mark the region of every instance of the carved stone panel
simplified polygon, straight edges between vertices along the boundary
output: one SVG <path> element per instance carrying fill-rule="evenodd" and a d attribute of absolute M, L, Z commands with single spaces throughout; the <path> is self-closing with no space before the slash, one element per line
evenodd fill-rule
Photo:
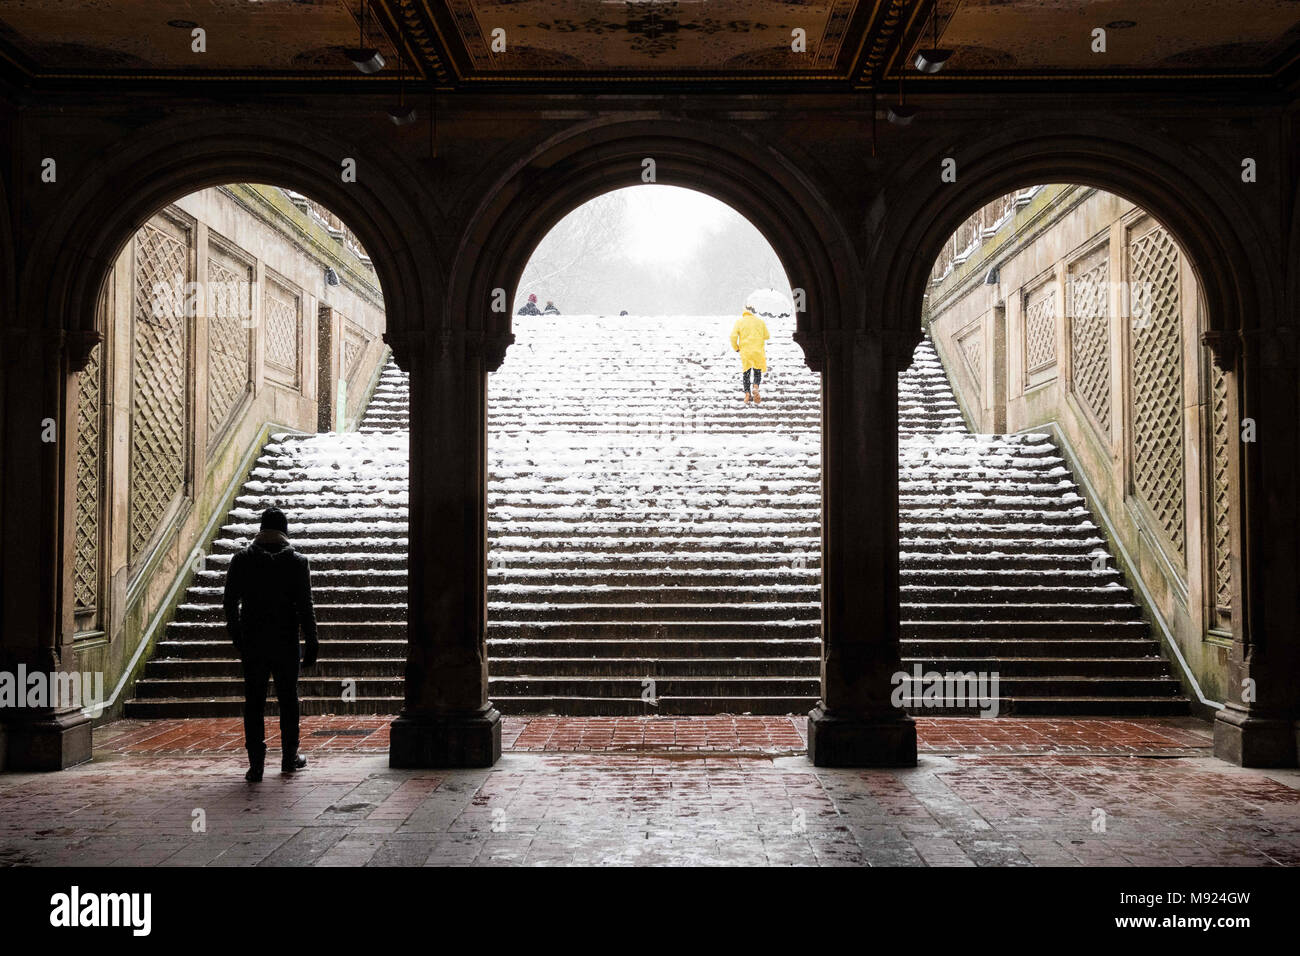
<path fill-rule="evenodd" d="M 1231 495 L 1229 482 L 1231 453 L 1236 440 L 1236 434 L 1230 416 L 1229 377 L 1211 360 L 1208 364 L 1210 381 L 1210 433 L 1212 452 L 1209 498 L 1212 535 L 1211 568 L 1213 575 L 1213 600 L 1215 612 L 1211 622 L 1212 626 L 1230 629 L 1232 600 L 1230 511 Z"/>
<path fill-rule="evenodd" d="M 982 392 L 984 360 L 983 335 L 983 321 L 976 321 L 959 333 L 957 340 L 958 349 L 977 392 Z"/>
<path fill-rule="evenodd" d="M 365 353 L 373 338 L 367 331 L 350 320 L 345 319 L 343 324 L 342 359 L 342 374 L 346 380 L 351 381 L 361 366 Z"/>
<path fill-rule="evenodd" d="M 103 380 L 102 345 L 98 344 L 92 349 L 86 368 L 80 373 L 77 418 L 77 448 L 75 506 L 75 532 L 73 572 L 74 609 L 77 616 L 94 615 L 99 605 L 101 520 L 103 451 L 102 436 L 102 384 Z"/>
<path fill-rule="evenodd" d="M 263 303 L 263 322 L 265 333 L 265 354 L 266 376 L 268 380 L 297 390 L 301 384 L 302 330 L 301 311 L 301 297 L 269 277 L 265 284 Z"/>
<path fill-rule="evenodd" d="M 1104 244 L 1069 266 L 1067 284 L 1071 381 L 1072 390 L 1076 398 L 1091 416 L 1103 434 L 1109 436 L 1111 428 L 1111 360 L 1109 294 L 1109 245 Z"/>
<path fill-rule="evenodd" d="M 1179 251 L 1169 232 L 1148 220 L 1130 231 L 1128 250 L 1130 328 L 1131 452 L 1133 492 L 1147 505 L 1177 556 L 1185 562 L 1185 463 L 1183 408 L 1182 318 Z"/>
<path fill-rule="evenodd" d="M 1028 387 L 1052 379 L 1056 373 L 1056 331 L 1057 299 L 1055 283 L 1050 280 L 1041 284 L 1025 296 L 1024 311 L 1024 343 L 1025 377 Z"/>
<path fill-rule="evenodd" d="M 135 243 L 130 480 L 129 552 L 132 563 L 146 551 L 165 516 L 185 489 L 188 441 L 187 371 L 188 329 L 184 295 L 189 279 L 188 235 L 159 216 L 136 232 Z"/>
<path fill-rule="evenodd" d="M 252 313 L 252 270 L 247 265 L 220 251 L 214 243 L 210 249 L 207 268 L 208 343 L 207 347 L 208 405 L 208 435 L 209 441 L 224 431 L 233 413 L 250 390 L 251 319 Z"/>

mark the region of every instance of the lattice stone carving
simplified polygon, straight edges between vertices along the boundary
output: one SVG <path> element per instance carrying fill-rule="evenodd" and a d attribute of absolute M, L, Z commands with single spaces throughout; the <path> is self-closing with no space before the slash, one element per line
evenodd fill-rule
<path fill-rule="evenodd" d="M 188 274 L 188 246 L 151 222 L 140 229 L 135 236 L 134 318 L 133 336 L 129 543 L 132 562 L 144 552 L 173 502 L 183 492 L 187 460 L 187 326 L 182 293 Z"/>
<path fill-rule="evenodd" d="M 102 446 L 101 436 L 102 404 L 102 345 L 93 346 L 87 365 L 80 375 L 78 392 L 74 562 L 73 567 L 74 608 L 77 614 L 93 613 L 97 608 L 99 600 L 100 536 Z"/>
<path fill-rule="evenodd" d="M 1215 579 L 1215 601 L 1220 616 L 1230 616 L 1232 601 L 1231 559 L 1229 459 L 1236 435 L 1230 417 L 1230 407 L 1227 375 L 1219 369 L 1215 363 L 1210 362 L 1210 400 L 1211 436 L 1213 449 L 1211 487 L 1211 503 L 1213 534 L 1213 568 Z"/>
<path fill-rule="evenodd" d="M 1070 305 L 1070 355 L 1073 391 L 1081 403 L 1092 415 L 1104 433 L 1109 434 L 1111 427 L 1111 369 L 1108 247 L 1103 247 L 1070 267 L 1069 297 Z"/>
<path fill-rule="evenodd" d="M 263 321 L 266 337 L 265 358 L 269 378 L 294 388 L 298 388 L 300 381 L 301 334 L 301 317 L 298 297 L 268 280 L 265 289 L 263 303 Z"/>
<path fill-rule="evenodd" d="M 982 327 L 978 324 L 958 337 L 957 345 L 977 390 L 982 390 L 984 361 Z"/>
<path fill-rule="evenodd" d="M 1131 450 L 1134 491 L 1145 501 L 1179 557 L 1185 559 L 1185 477 L 1184 473 L 1182 325 L 1178 248 L 1166 230 L 1157 226 L 1140 234 L 1135 230 L 1129 237 L 1129 264 L 1130 299 L 1134 313 L 1130 338 L 1132 443 Z"/>
<path fill-rule="evenodd" d="M 212 438 L 222 430 L 239 401 L 248 392 L 249 382 L 250 330 L 247 323 L 251 316 L 251 289 L 249 272 L 245 266 L 235 270 L 210 255 L 207 268 L 208 296 L 208 336 L 207 359 L 208 393 L 208 437 Z"/>
<path fill-rule="evenodd" d="M 342 362 L 343 374 L 346 379 L 350 381 L 357 372 L 361 365 L 361 361 L 371 341 L 371 336 L 362 328 L 345 319 L 344 326 Z"/>
<path fill-rule="evenodd" d="M 1026 373 L 1031 374 L 1045 370 L 1056 362 L 1056 290 L 1054 284 L 1049 282 L 1027 297 L 1024 316 Z"/>

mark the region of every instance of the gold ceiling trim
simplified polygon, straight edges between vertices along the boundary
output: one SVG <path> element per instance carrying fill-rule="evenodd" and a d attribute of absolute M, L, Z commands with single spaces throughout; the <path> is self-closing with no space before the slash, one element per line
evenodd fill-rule
<path fill-rule="evenodd" d="M 438 21 L 429 3 L 416 0 L 374 0 L 375 4 L 382 9 L 394 27 L 404 24 L 404 32 L 408 42 L 424 59 L 420 66 L 432 65 L 442 79 L 454 73 L 456 82 L 465 78 L 459 67 Z"/>
<path fill-rule="evenodd" d="M 917 72 L 905 74 L 903 78 L 909 82 L 918 81 L 951 83 L 970 81 L 999 80 L 1052 81 L 1104 80 L 1149 80 L 1252 79 L 1263 80 L 1276 78 L 1276 73 L 1055 73 L 1032 74 L 1028 73 L 982 73 L 924 74 Z M 899 73 L 882 77 L 888 81 L 897 81 Z"/>
<path fill-rule="evenodd" d="M 888 0 L 888 6 L 880 15 L 880 27 L 872 39 L 870 48 L 862 59 L 856 71 L 858 80 L 871 84 L 875 81 L 876 68 L 882 63 L 893 45 L 898 34 L 907 0 Z"/>

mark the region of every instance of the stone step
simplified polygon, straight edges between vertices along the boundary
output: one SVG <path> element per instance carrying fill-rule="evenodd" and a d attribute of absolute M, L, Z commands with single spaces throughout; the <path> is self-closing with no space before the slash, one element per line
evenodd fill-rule
<path fill-rule="evenodd" d="M 488 648 L 491 697 L 502 712 L 597 714 L 804 713 L 820 695 L 820 386 L 788 339 L 774 349 L 768 401 L 758 408 L 741 403 L 731 355 L 719 350 L 712 328 L 669 324 L 650 335 L 599 335 L 600 363 L 556 337 L 519 341 L 510 352 L 565 372 L 521 391 L 500 375 L 489 377 Z M 1000 713 L 1118 715 L 1186 712 L 1186 703 L 1048 434 L 969 435 L 941 364 L 927 340 L 899 379 L 901 664 L 927 670 L 999 673 Z M 226 637 L 221 600 L 230 555 L 256 533 L 260 511 L 273 503 L 289 511 L 294 542 L 313 562 L 321 661 L 303 677 L 303 713 L 397 713 L 402 703 L 406 650 L 409 392 L 405 374 L 389 365 L 356 434 L 338 436 L 273 435 L 139 682 L 128 716 L 235 715 L 241 710 L 240 666 Z M 641 341 L 643 355 L 702 356 L 697 360 L 666 359 L 648 370 L 620 357 Z M 646 678 L 655 680 L 655 704 L 640 699 Z M 343 681 L 356 681 L 357 701 L 342 701 Z M 916 700 L 914 713 L 936 713 Z"/>
<path fill-rule="evenodd" d="M 489 662 L 513 658 L 585 659 L 593 662 L 626 658 L 666 661 L 687 661 L 709 658 L 738 660 L 780 658 L 821 660 L 821 639 L 815 634 L 811 636 L 784 638 L 715 638 L 706 640 L 669 638 L 590 637 L 576 638 L 552 637 L 505 637 L 489 636 L 487 643 Z"/>
<path fill-rule="evenodd" d="M 639 698 L 643 692 L 651 692 L 657 697 L 712 697 L 716 698 L 765 697 L 805 698 L 815 703 L 820 693 L 820 683 L 817 677 L 756 676 L 736 677 L 692 676 L 639 676 L 634 678 L 545 676 L 528 675 L 489 677 L 489 693 L 492 700 L 519 698 Z M 647 682 L 653 680 L 653 689 Z"/>
<path fill-rule="evenodd" d="M 323 601 L 315 604 L 315 615 L 318 625 L 335 623 L 342 624 L 394 621 L 406 622 L 407 607 L 404 601 L 362 604 L 348 604 Z M 186 604 L 177 605 L 172 624 L 203 623 L 224 623 L 224 610 L 220 604 Z"/>
<path fill-rule="evenodd" d="M 914 673 L 913 667 L 920 666 L 923 672 L 998 674 L 1003 682 L 1010 678 L 1136 678 L 1170 680 L 1166 660 L 1158 655 L 1139 657 L 1097 657 L 1037 656 L 1015 657 L 1004 655 L 993 657 L 966 656 L 928 659 L 906 658 L 902 661 L 902 670 L 910 675 Z"/>
<path fill-rule="evenodd" d="M 1025 620 L 1021 619 L 1003 620 L 988 619 L 975 621 L 947 620 L 903 620 L 899 626 L 902 639 L 958 637 L 972 639 L 978 636 L 992 636 L 1030 640 L 1110 637 L 1146 637 L 1149 627 L 1143 620 Z"/>
<path fill-rule="evenodd" d="M 778 602 L 810 606 L 820 614 L 820 584 L 782 583 L 767 580 L 751 581 L 728 587 L 702 584 L 687 586 L 672 584 L 649 586 L 563 584 L 554 582 L 531 584 L 516 583 L 506 584 L 488 582 L 489 609 L 541 604 L 582 606 L 596 604 L 623 607 L 658 606 L 682 608 L 714 605 L 758 607 Z"/>
<path fill-rule="evenodd" d="M 1027 537 L 974 537 L 950 535 L 946 537 L 913 535 L 904 538 L 900 533 L 900 548 L 902 552 L 917 554 L 940 554 L 961 557 L 981 555 L 997 557 L 1004 556 L 1009 560 L 1037 555 L 1059 556 L 1072 554 L 1091 557 L 1105 543 L 1098 537 L 1041 536 Z"/>
<path fill-rule="evenodd" d="M 958 606 L 986 606 L 1064 604 L 1093 604 L 1114 607 L 1122 605 L 1132 606 L 1128 589 L 1124 587 L 1090 587 L 1078 585 L 1065 585 L 1059 586 L 1022 584 L 1011 586 L 990 583 L 954 585 L 948 582 L 943 585 L 903 583 L 900 587 L 900 599 L 903 604 L 913 606 L 940 604 Z"/>
<path fill-rule="evenodd" d="M 580 716 L 683 716 L 725 714 L 777 715 L 806 713 L 816 702 L 816 698 L 680 698 L 658 697 L 655 707 L 637 698 L 613 699 L 586 699 L 510 698 L 494 695 L 493 704 L 504 714 L 550 714 Z M 1054 695 L 1043 698 L 999 698 L 999 716 L 1041 716 L 1112 717 L 1170 716 L 1187 713 L 1187 701 L 1165 697 L 1068 697 Z M 190 717 L 237 717 L 243 713 L 243 694 L 218 698 L 196 699 L 189 697 L 127 701 L 125 716 L 135 719 L 156 719 Z M 401 697 L 363 699 L 347 702 L 331 696 L 322 698 L 300 697 L 300 713 L 304 716 L 398 714 L 404 701 Z M 907 708 L 915 716 L 946 716 L 977 715 L 980 708 L 937 708 L 919 706 Z M 278 706 L 272 696 L 265 709 L 269 719 L 278 715 Z"/>
<path fill-rule="evenodd" d="M 362 660 L 378 662 L 395 661 L 400 666 L 407 655 L 407 634 L 405 625 L 388 625 L 388 631 L 371 630 L 367 636 L 362 635 L 342 637 L 336 632 L 322 629 L 319 650 L 319 660 Z M 151 669 L 168 661 L 217 662 L 234 659 L 234 647 L 226 637 L 224 628 L 210 627 L 201 630 L 190 626 L 183 635 L 173 637 L 170 632 L 156 647 L 147 667 Z"/>
<path fill-rule="evenodd" d="M 1019 625 L 1040 622 L 1055 624 L 1074 623 L 1112 623 L 1140 621 L 1140 611 L 1135 605 L 1119 603 L 957 603 L 935 602 L 930 603 L 908 602 L 903 604 L 902 616 L 905 621 L 933 623 L 979 623 L 1015 620 Z"/>
<path fill-rule="evenodd" d="M 373 621 L 318 621 L 318 639 L 324 644 L 325 640 L 342 641 L 370 641 L 382 638 L 397 638 L 405 642 L 407 631 L 404 617 Z M 225 622 L 214 617 L 204 620 L 179 621 L 173 620 L 167 624 L 165 635 L 166 642 L 210 641 L 221 640 L 227 643 Z"/>
<path fill-rule="evenodd" d="M 707 603 L 588 603 L 566 602 L 526 603 L 517 600 L 497 601 L 488 600 L 488 624 L 498 617 L 523 625 L 530 623 L 562 624 L 571 622 L 592 625 L 604 623 L 629 623 L 638 624 L 706 621 L 711 624 L 728 623 L 742 630 L 771 620 L 820 622 L 821 608 L 819 602 Z"/>
<path fill-rule="evenodd" d="M 137 698 L 127 701 L 124 708 L 124 716 L 133 719 L 157 719 L 199 717 L 237 717 L 243 714 L 243 697 L 242 688 L 228 696 L 212 697 L 192 696 L 181 687 L 182 696 L 169 698 Z M 404 696 L 364 698 L 350 701 L 341 700 L 338 695 L 319 697 L 302 696 L 300 692 L 299 711 L 301 716 L 334 715 L 386 715 L 399 713 L 404 703 Z M 280 711 L 272 695 L 267 703 L 265 713 L 273 719 Z"/>
<path fill-rule="evenodd" d="M 1070 659 L 1075 658 L 1128 658 L 1153 657 L 1161 659 L 1159 643 L 1147 637 L 1077 637 L 1029 638 L 994 635 L 973 631 L 956 637 L 904 637 L 900 643 L 901 658 L 910 669 L 912 663 L 965 658 L 987 660 L 1018 658 Z"/>
<path fill-rule="evenodd" d="M 723 639 L 739 640 L 804 638 L 817 638 L 820 634 L 820 620 L 800 618 L 781 621 L 769 620 L 751 622 L 718 620 L 677 620 L 673 621 L 633 620 L 613 622 L 569 621 L 525 621 L 504 618 L 496 619 L 489 616 L 486 630 L 490 637 L 576 638 L 581 639 L 616 637 L 633 640 L 669 638 L 684 641 Z"/>

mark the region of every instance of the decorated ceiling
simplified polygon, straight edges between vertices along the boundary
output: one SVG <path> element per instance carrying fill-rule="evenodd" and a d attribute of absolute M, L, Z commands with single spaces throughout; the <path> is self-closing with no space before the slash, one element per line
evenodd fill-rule
<path fill-rule="evenodd" d="M 862 89 L 917 73 L 910 66 L 915 48 L 935 45 L 955 51 L 944 71 L 926 79 L 949 83 L 962 81 L 1214 77 L 1269 79 L 1291 68 L 1300 53 L 1300 3 L 1295 0 L 367 0 L 0 0 L 0 64 L 24 81 L 119 79 L 299 80 L 355 84 L 393 79 L 394 68 L 367 77 L 353 67 L 345 51 L 358 45 L 377 47 L 392 67 L 401 59 L 418 78 L 446 86 L 682 81 L 739 83 L 774 80 L 848 84 Z"/>

